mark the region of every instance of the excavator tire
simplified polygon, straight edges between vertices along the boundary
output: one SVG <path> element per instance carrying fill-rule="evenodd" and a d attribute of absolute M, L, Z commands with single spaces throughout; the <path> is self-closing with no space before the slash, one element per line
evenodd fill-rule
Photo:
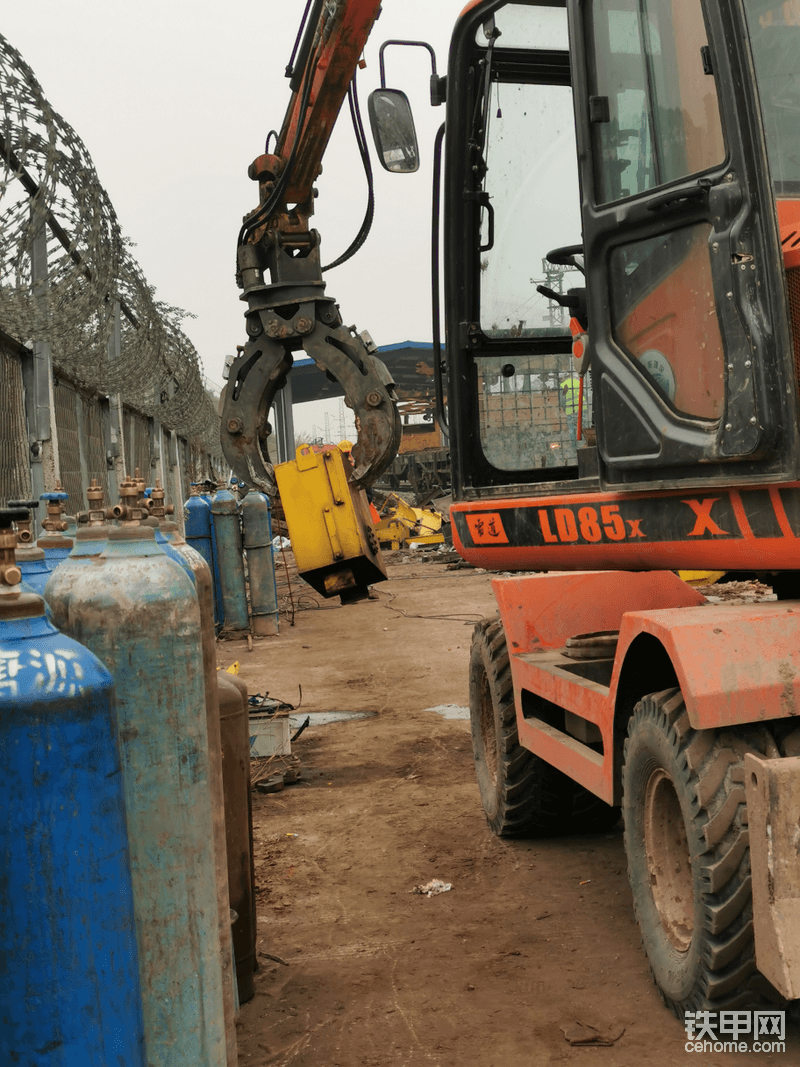
<path fill-rule="evenodd" d="M 635 707 L 625 742 L 623 776 L 623 811 L 625 843 L 634 908 L 653 979 L 665 1004 L 682 1020 L 686 1011 L 708 1010 L 717 1011 L 747 1007 L 778 995 L 756 969 L 744 772 L 744 755 L 764 748 L 763 734 L 743 727 L 693 731 L 679 688 L 645 696 Z"/>
<path fill-rule="evenodd" d="M 619 809 L 609 806 L 549 764 L 519 744 L 510 663 L 502 623 L 496 619 L 483 619 L 474 630 L 470 661 L 470 716 L 476 774 L 482 802 L 489 826 L 497 836 L 557 836 L 569 834 L 601 832 L 611 828 L 619 817 Z"/>

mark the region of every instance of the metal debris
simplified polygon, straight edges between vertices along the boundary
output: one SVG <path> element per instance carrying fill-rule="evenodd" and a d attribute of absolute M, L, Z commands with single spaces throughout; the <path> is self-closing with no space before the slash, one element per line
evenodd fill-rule
<path fill-rule="evenodd" d="M 449 891 L 453 888 L 452 883 L 446 883 L 439 879 L 433 879 L 423 885 L 418 885 L 412 888 L 409 892 L 413 894 L 423 895 L 429 898 L 436 895 Z"/>

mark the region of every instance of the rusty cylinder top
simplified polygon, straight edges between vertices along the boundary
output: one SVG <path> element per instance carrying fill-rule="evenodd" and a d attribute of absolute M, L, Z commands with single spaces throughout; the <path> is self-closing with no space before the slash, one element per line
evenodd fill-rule
<path fill-rule="evenodd" d="M 178 545 L 187 544 L 183 534 L 178 524 L 173 521 L 160 522 L 160 529 L 169 542 L 174 545 Z"/>
<path fill-rule="evenodd" d="M 113 528 L 104 524 L 102 525 L 95 525 L 79 528 L 76 534 L 76 540 L 81 541 L 90 541 L 106 539 Z"/>
<path fill-rule="evenodd" d="M 108 539 L 109 543 L 113 542 L 132 541 L 151 541 L 155 543 L 155 536 L 153 528 L 136 525 L 131 526 L 125 526 L 113 527 L 109 529 Z M 162 551 L 159 546 L 158 551 Z"/>
<path fill-rule="evenodd" d="M 0 595 L 0 620 L 7 621 L 45 617 L 45 604 L 42 598 L 35 593 L 22 591 L 20 585 L 19 592 L 8 590 Z"/>
<path fill-rule="evenodd" d="M 15 553 L 17 561 L 32 562 L 46 559 L 44 550 L 33 544 L 27 543 L 18 543 L 16 547 Z"/>
<path fill-rule="evenodd" d="M 37 541 L 37 545 L 43 549 L 54 548 L 72 548 L 74 543 L 72 538 L 64 536 L 59 533 L 50 533 L 41 535 Z"/>
<path fill-rule="evenodd" d="M 238 684 L 232 680 L 233 676 L 221 669 L 216 675 L 219 697 L 219 707 L 221 719 L 241 716 L 245 708 L 245 699 Z"/>

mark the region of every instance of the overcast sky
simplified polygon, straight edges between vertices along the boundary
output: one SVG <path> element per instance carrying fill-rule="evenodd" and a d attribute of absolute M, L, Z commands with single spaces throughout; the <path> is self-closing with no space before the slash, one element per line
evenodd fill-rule
<path fill-rule="evenodd" d="M 263 150 L 267 131 L 280 127 L 290 96 L 284 73 L 306 0 L 204 0 L 140 0 L 134 5 L 116 0 L 37 0 L 36 4 L 5 5 L 0 30 L 32 67 L 49 101 L 84 140 L 144 274 L 160 299 L 196 314 L 183 325 L 197 349 L 209 380 L 220 385 L 224 357 L 245 341 L 243 308 L 234 279 L 236 239 L 243 215 L 257 205 L 257 186 L 247 178 L 247 166 Z M 424 49 L 390 49 L 386 53 L 387 83 L 406 92 L 413 105 L 423 163 L 417 175 L 391 175 L 378 167 L 371 141 L 376 197 L 375 223 L 367 243 L 350 262 L 326 274 L 327 292 L 340 303 L 344 322 L 369 330 L 378 345 L 430 340 L 430 204 L 432 143 L 445 111 L 429 107 L 430 58 Z M 321 232 L 323 261 L 328 263 L 347 248 L 360 227 L 366 204 L 366 185 L 346 105 L 324 160 L 314 225 Z M 435 47 L 440 73 L 445 73 L 451 29 L 466 0 L 387 0 L 366 49 L 367 68 L 359 73 L 359 93 L 366 126 L 368 92 L 379 84 L 378 47 L 388 38 L 425 39 Z M 323 418 L 315 404 L 295 421 L 300 430 Z"/>

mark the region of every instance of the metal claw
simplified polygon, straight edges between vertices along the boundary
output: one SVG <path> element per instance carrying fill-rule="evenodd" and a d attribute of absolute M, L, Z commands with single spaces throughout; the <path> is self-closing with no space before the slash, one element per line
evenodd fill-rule
<path fill-rule="evenodd" d="M 371 484 L 394 459 L 401 439 L 402 429 L 394 383 L 385 365 L 367 350 L 362 338 L 343 326 L 327 326 L 318 321 L 309 333 L 302 338 L 302 347 L 320 368 L 339 382 L 354 413 L 358 434 L 353 450 L 355 468 L 350 480 L 359 486 Z M 267 457 L 268 414 L 276 393 L 282 386 L 293 362 L 292 354 L 282 343 L 262 335 L 247 344 L 233 363 L 223 397 L 221 428 L 222 450 L 238 478 L 272 496 L 277 494 L 273 468 Z"/>
<path fill-rule="evenodd" d="M 277 494 L 273 467 L 267 455 L 268 413 L 275 395 L 292 365 L 292 356 L 282 345 L 263 336 L 248 343 L 233 362 L 223 396 L 220 437 L 223 451 L 228 462 L 239 479 L 273 497 Z"/>

